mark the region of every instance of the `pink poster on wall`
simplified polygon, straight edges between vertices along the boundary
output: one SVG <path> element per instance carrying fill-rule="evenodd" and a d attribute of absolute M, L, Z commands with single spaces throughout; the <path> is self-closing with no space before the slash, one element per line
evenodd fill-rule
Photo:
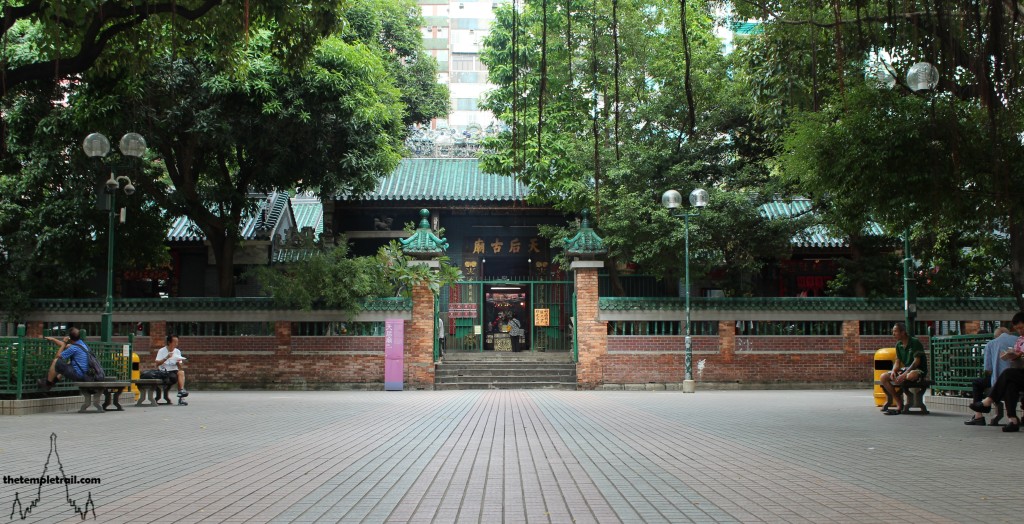
<path fill-rule="evenodd" d="M 384 383 L 386 391 L 403 391 L 404 351 L 404 321 L 400 319 L 387 319 L 385 323 L 385 352 Z"/>

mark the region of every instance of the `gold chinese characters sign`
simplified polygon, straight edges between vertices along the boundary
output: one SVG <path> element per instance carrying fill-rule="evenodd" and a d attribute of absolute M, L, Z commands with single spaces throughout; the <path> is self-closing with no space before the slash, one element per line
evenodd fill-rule
<path fill-rule="evenodd" d="M 540 238 L 502 237 L 490 237 L 486 238 L 478 237 L 476 238 L 467 238 L 464 244 L 464 251 L 466 255 L 485 256 L 526 254 L 534 257 L 547 252 L 547 242 Z"/>
<path fill-rule="evenodd" d="M 539 327 L 543 327 L 550 326 L 550 309 L 534 309 L 534 325 Z"/>

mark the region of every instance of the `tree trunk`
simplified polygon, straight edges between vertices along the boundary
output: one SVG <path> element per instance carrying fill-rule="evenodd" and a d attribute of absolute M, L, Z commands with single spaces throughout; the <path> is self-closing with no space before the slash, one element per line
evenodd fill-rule
<path fill-rule="evenodd" d="M 1015 299 L 1018 305 L 1019 310 L 1024 311 L 1024 222 L 1020 215 L 1020 211 L 1013 207 L 1009 214 L 1009 223 L 1008 227 L 1010 242 L 1010 265 L 1012 285 Z"/>
<path fill-rule="evenodd" d="M 234 256 L 237 244 L 237 235 L 218 228 L 211 228 L 211 231 L 206 231 L 217 268 L 218 280 L 218 296 L 227 298 L 234 297 L 235 293 L 234 268 Z"/>

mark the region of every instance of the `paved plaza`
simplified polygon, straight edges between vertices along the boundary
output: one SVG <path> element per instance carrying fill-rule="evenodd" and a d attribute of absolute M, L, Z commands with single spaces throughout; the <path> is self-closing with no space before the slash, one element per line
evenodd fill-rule
<path fill-rule="evenodd" d="M 76 507 L 98 522 L 897 522 L 1020 522 L 1020 468 L 1024 434 L 1005 434 L 997 428 L 963 426 L 962 415 L 880 416 L 868 390 L 831 391 L 701 391 L 692 395 L 673 392 L 478 391 L 394 392 L 193 392 L 190 406 L 130 407 L 125 412 L 42 414 L 0 418 L 0 475 L 15 478 L 48 474 L 100 479 L 100 484 L 63 486 L 0 484 L 0 519 L 15 523 L 30 508 L 25 522 L 81 522 Z M 48 460 L 53 439 L 59 455 Z M 1010 489 L 982 493 L 983 486 Z"/>

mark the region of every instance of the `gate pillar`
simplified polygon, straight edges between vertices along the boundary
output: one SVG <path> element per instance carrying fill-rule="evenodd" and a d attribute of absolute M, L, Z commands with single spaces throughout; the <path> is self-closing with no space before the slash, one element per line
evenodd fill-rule
<path fill-rule="evenodd" d="M 580 388 L 593 389 L 603 384 L 603 369 L 607 348 L 607 322 L 599 320 L 598 293 L 598 270 L 604 265 L 602 261 L 577 261 L 571 263 L 570 268 L 574 273 L 574 282 L 576 297 L 576 310 L 575 329 L 578 351 L 577 374 L 577 383 Z"/>
<path fill-rule="evenodd" d="M 435 296 L 427 281 L 416 282 L 412 288 L 412 319 L 405 334 L 405 345 L 403 353 L 405 382 L 411 389 L 433 389 L 435 376 L 434 351 L 434 338 L 437 325 L 435 321 Z M 421 219 L 416 230 L 409 238 L 400 240 L 402 252 L 415 260 L 408 261 L 410 266 L 425 266 L 432 270 L 437 270 L 440 266 L 439 258 L 449 246 L 446 239 L 437 237 L 432 230 L 429 222 L 430 212 L 423 208 L 420 212 Z"/>
<path fill-rule="evenodd" d="M 581 221 L 579 229 L 575 236 L 564 239 L 566 256 L 575 257 L 569 268 L 574 272 L 574 280 L 576 300 L 575 336 L 578 350 L 577 371 L 577 383 L 580 388 L 592 389 L 603 384 L 603 368 L 607 351 L 607 323 L 599 320 L 599 300 L 598 271 L 605 263 L 596 259 L 607 254 L 608 250 L 601 239 L 590 225 L 589 210 L 583 209 L 581 213 Z"/>

